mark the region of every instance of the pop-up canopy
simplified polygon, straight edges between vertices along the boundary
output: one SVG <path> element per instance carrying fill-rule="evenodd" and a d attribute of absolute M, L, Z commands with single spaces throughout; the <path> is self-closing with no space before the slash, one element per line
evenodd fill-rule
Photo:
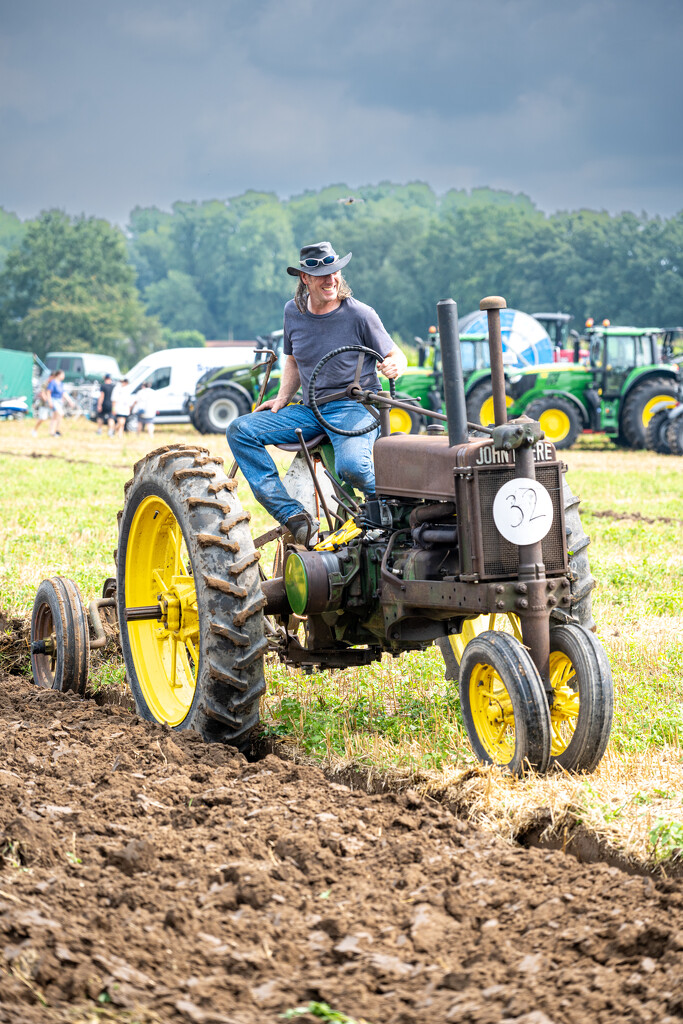
<path fill-rule="evenodd" d="M 500 309 L 501 334 L 506 364 L 511 365 L 527 366 L 553 362 L 553 345 L 548 334 L 541 324 L 530 315 L 512 308 Z M 487 313 L 477 310 L 459 319 L 459 334 L 488 334 Z M 514 361 L 510 359 L 514 355 Z"/>

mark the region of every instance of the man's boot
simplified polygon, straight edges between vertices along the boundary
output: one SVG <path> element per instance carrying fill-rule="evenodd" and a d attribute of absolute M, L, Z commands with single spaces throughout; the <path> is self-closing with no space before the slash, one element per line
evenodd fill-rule
<path fill-rule="evenodd" d="M 310 515 L 309 513 L 305 511 L 290 517 L 286 522 L 286 526 L 294 538 L 295 543 L 304 546 L 309 547 L 317 537 L 319 525 Z"/>

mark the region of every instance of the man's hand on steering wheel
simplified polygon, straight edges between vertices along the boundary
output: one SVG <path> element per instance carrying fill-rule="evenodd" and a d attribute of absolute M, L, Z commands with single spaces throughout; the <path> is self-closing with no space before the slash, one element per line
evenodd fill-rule
<path fill-rule="evenodd" d="M 378 364 L 377 370 L 389 379 L 395 379 L 403 374 L 407 366 L 407 360 L 401 351 L 395 348 L 384 358 L 383 362 Z"/>

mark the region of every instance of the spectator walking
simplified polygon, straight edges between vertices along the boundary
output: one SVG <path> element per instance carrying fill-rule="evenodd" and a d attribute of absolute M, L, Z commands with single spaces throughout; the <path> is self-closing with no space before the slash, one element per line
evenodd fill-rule
<path fill-rule="evenodd" d="M 139 424 L 138 432 L 142 432 L 145 427 L 150 437 L 154 435 L 154 420 L 157 413 L 157 397 L 154 391 L 150 386 L 149 382 L 145 381 L 141 385 L 139 390 L 136 395 L 135 407 L 138 418 Z"/>
<path fill-rule="evenodd" d="M 68 393 L 64 390 L 64 380 L 65 374 L 64 370 L 57 370 L 52 376 L 47 385 L 47 389 L 51 400 L 51 405 L 50 436 L 54 436 L 61 437 L 61 425 L 64 413 L 64 402 L 75 408 L 76 403 Z"/>
<path fill-rule="evenodd" d="M 96 420 L 98 425 L 96 433 L 101 435 L 104 422 L 107 423 L 109 437 L 113 436 L 115 424 L 113 413 L 112 394 L 116 386 L 110 374 L 106 373 L 104 377 L 101 385 L 97 403 L 97 407 Z"/>
<path fill-rule="evenodd" d="M 115 419 L 115 424 L 116 436 L 123 438 L 126 421 L 136 403 L 131 391 L 128 379 L 124 377 L 119 384 L 114 388 L 112 395 L 112 413 Z"/>
<path fill-rule="evenodd" d="M 48 389 L 48 385 L 55 376 L 54 371 L 39 387 L 33 403 L 33 408 L 36 418 L 32 432 L 32 436 L 36 438 L 38 430 L 43 422 L 47 422 L 50 416 L 52 409 L 52 400 Z"/>

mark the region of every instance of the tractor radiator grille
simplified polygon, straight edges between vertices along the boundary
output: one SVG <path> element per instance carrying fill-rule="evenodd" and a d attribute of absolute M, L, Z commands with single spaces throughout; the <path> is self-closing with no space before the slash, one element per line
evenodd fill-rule
<path fill-rule="evenodd" d="M 492 509 L 495 496 L 500 487 L 515 476 L 515 467 L 498 466 L 489 470 L 480 470 L 478 475 L 484 568 L 481 578 L 497 578 L 517 575 L 519 564 L 518 549 L 499 534 L 494 522 Z M 564 521 L 562 494 L 562 480 L 559 466 L 555 464 L 550 466 L 536 465 L 536 478 L 548 491 L 552 499 L 554 516 L 552 527 L 542 542 L 543 557 L 547 575 L 565 572 L 565 547 L 563 535 Z"/>

